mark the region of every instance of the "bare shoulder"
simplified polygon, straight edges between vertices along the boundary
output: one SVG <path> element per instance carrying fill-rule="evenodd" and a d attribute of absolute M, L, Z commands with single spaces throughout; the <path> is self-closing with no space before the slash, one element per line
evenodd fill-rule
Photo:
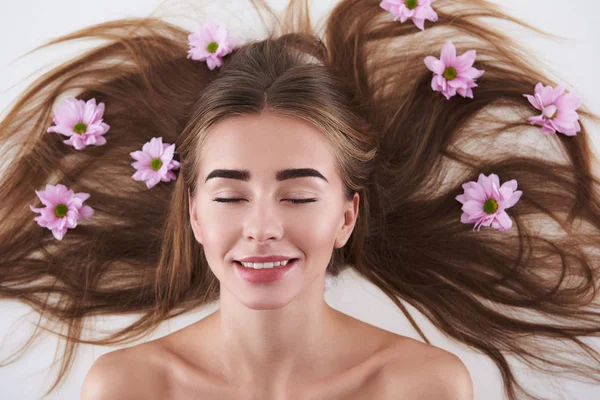
<path fill-rule="evenodd" d="M 80 400 L 105 400 L 112 399 L 135 400 L 141 399 L 148 400 L 166 398 L 168 382 L 160 368 L 161 360 L 164 356 L 160 348 L 148 343 L 114 351 L 103 355 L 95 361 L 85 377 L 81 390 Z"/>
<path fill-rule="evenodd" d="M 386 398 L 392 399 L 413 400 L 443 399 L 448 400 L 473 400 L 473 385 L 469 371 L 459 357 L 443 349 L 402 336 L 395 345 L 388 363 L 384 369 Z"/>

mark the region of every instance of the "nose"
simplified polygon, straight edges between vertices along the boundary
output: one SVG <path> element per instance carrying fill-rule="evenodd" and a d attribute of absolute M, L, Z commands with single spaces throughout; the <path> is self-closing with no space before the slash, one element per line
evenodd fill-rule
<path fill-rule="evenodd" d="M 244 222 L 244 238 L 247 240 L 254 240 L 259 244 L 263 244 L 270 240 L 276 241 L 280 240 L 283 234 L 283 228 L 281 218 L 276 208 L 271 205 L 267 205 L 267 200 L 263 201 L 256 201 L 246 215 Z"/>

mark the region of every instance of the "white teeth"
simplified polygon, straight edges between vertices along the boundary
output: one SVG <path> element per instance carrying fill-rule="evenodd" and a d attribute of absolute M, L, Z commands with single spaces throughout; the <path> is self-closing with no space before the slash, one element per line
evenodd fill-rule
<path fill-rule="evenodd" d="M 244 267 L 256 269 L 274 268 L 275 267 L 284 266 L 291 260 L 288 260 L 279 262 L 261 263 L 251 263 L 241 262 L 241 263 Z"/>

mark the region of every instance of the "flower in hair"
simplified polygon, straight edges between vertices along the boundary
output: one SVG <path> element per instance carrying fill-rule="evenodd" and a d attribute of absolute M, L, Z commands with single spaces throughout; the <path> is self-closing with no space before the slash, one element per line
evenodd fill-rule
<path fill-rule="evenodd" d="M 424 30 L 424 19 L 434 22 L 438 21 L 438 16 L 431 6 L 431 4 L 437 0 L 381 0 L 380 7 L 390 12 L 394 15 L 394 21 L 400 19 L 400 23 L 404 23 L 409 17 L 412 21 L 419 29 Z"/>
<path fill-rule="evenodd" d="M 197 32 L 188 35 L 188 39 L 190 47 L 187 58 L 191 58 L 198 61 L 206 61 L 209 68 L 211 70 L 222 65 L 222 57 L 232 52 L 235 45 L 234 41 L 229 36 L 229 29 L 224 25 L 209 22 L 208 24 L 199 26 Z"/>
<path fill-rule="evenodd" d="M 428 69 L 435 73 L 430 85 L 434 91 L 440 91 L 448 100 L 457 93 L 464 97 L 473 98 L 472 88 L 477 87 L 475 79 L 481 76 L 485 71 L 476 69 L 472 66 L 476 58 L 476 50 L 470 50 L 459 56 L 456 55 L 456 49 L 450 40 L 442 48 L 440 59 L 430 56 L 425 57 L 424 61 Z"/>
<path fill-rule="evenodd" d="M 482 226 L 491 226 L 500 231 L 506 231 L 512 227 L 512 221 L 505 210 L 516 204 L 522 195 L 522 191 L 517 191 L 517 181 L 514 179 L 506 182 L 500 187 L 499 179 L 496 174 L 490 174 L 487 178 L 484 174 L 480 174 L 477 182 L 471 181 L 463 184 L 464 194 L 456 196 L 456 199 L 463 204 L 462 209 L 461 222 L 466 224 L 475 223 L 473 230 Z"/>
<path fill-rule="evenodd" d="M 575 136 L 581 129 L 579 122 L 579 116 L 575 110 L 581 105 L 581 101 L 575 93 L 571 92 L 565 93 L 565 89 L 560 85 L 553 89 L 550 85 L 544 86 L 540 81 L 535 87 L 535 95 L 523 94 L 535 108 L 541 112 L 540 116 L 529 117 L 528 119 L 532 125 L 538 125 L 542 126 L 542 133 L 547 134 L 559 132 L 569 136 Z"/>
<path fill-rule="evenodd" d="M 47 184 L 45 191 L 34 191 L 45 207 L 41 208 L 35 208 L 30 205 L 30 210 L 41 214 L 34 219 L 41 227 L 45 227 L 53 232 L 53 236 L 57 239 L 61 241 L 68 228 L 76 228 L 79 219 L 83 218 L 87 218 L 93 215 L 94 211 L 91 207 L 81 204 L 91 196 L 87 193 L 75 193 L 62 184 L 54 185 Z"/>
<path fill-rule="evenodd" d="M 173 171 L 181 167 L 179 162 L 173 159 L 175 148 L 175 144 L 170 145 L 162 142 L 162 137 L 155 137 L 143 145 L 142 151 L 131 152 L 130 155 L 137 161 L 131 164 L 137 170 L 131 177 L 137 181 L 145 181 L 148 189 L 152 188 L 161 180 L 165 182 L 177 179 Z"/>
<path fill-rule="evenodd" d="M 111 127 L 102 121 L 102 118 L 105 106 L 103 102 L 96 105 L 95 97 L 86 102 L 73 98 L 69 98 L 56 108 L 53 121 L 56 125 L 48 128 L 47 132 L 52 132 L 62 134 L 70 138 L 62 142 L 73 147 L 78 150 L 85 148 L 88 145 L 103 145 L 107 142 L 103 136 Z"/>

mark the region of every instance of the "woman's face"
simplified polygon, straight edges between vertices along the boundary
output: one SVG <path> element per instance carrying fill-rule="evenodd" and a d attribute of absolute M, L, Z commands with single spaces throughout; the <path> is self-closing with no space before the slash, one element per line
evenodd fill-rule
<path fill-rule="evenodd" d="M 343 247 L 352 232 L 358 211 L 358 193 L 351 202 L 344 201 L 342 180 L 336 171 L 333 155 L 324 135 L 311 124 L 301 120 L 264 114 L 260 116 L 238 116 L 227 119 L 212 127 L 200 154 L 200 168 L 196 193 L 190 201 L 191 224 L 197 241 L 202 244 L 210 267 L 220 282 L 222 291 L 227 289 L 249 308 L 274 309 L 282 307 L 324 275 L 334 247 Z M 299 259 L 294 267 L 280 280 L 266 284 L 252 283 L 242 278 L 235 267 L 234 260 L 257 255 L 282 255 Z M 277 179 L 277 172 L 287 169 L 310 169 L 314 175 L 282 180 Z M 246 171 L 247 180 L 227 178 L 213 171 L 221 169 Z M 220 202 L 215 199 L 241 199 L 236 202 Z M 313 201 L 305 203 L 293 204 L 290 199 Z"/>

